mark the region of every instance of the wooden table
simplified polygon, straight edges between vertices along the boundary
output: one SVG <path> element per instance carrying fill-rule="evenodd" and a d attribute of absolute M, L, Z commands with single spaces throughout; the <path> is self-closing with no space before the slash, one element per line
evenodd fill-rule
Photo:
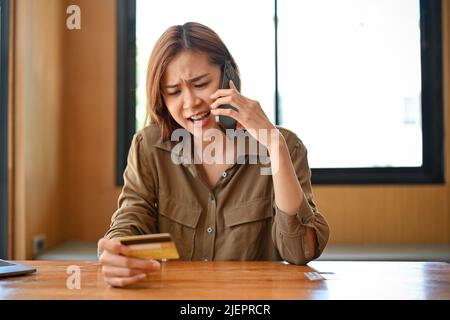
<path fill-rule="evenodd" d="M 292 265 L 282 262 L 197 262 L 171 261 L 162 263 L 161 272 L 154 273 L 147 281 L 126 289 L 109 287 L 103 280 L 100 265 L 95 261 L 15 261 L 18 263 L 35 266 L 38 272 L 30 275 L 0 279 L 0 299 L 172 299 L 197 299 L 201 300 L 212 299 L 270 299 L 450 299 L 450 267 L 448 263 L 436 262 L 400 262 L 314 261 L 305 266 Z M 67 268 L 72 264 L 80 267 L 80 289 L 68 289 L 67 284 L 68 275 Z M 310 280 L 304 272 L 318 272 L 325 279 L 321 280 Z"/>

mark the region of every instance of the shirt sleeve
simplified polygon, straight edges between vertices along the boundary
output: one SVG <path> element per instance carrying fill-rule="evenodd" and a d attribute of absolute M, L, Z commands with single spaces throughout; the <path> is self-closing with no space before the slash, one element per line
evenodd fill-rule
<path fill-rule="evenodd" d="M 295 264 L 305 264 L 319 257 L 322 253 L 329 239 L 329 226 L 324 216 L 319 212 L 314 200 L 311 185 L 311 171 L 308 164 L 307 155 L 307 149 L 300 140 L 296 137 L 295 142 L 290 150 L 291 159 L 298 179 L 304 193 L 302 202 L 295 215 L 290 215 L 283 211 L 277 207 L 275 201 L 273 201 L 274 205 L 275 215 L 272 230 L 272 237 L 275 245 L 282 259 Z M 316 236 L 315 252 L 310 254 L 308 239 L 306 233 L 306 227 L 314 228 Z M 288 145 L 293 143 L 287 143 Z"/>
<path fill-rule="evenodd" d="M 151 167 L 149 159 L 150 155 L 146 149 L 145 141 L 141 135 L 138 133 L 134 135 L 128 155 L 127 162 L 127 166 L 124 172 L 124 185 L 118 199 L 118 208 L 112 216 L 110 226 L 104 237 L 108 239 L 131 235 L 157 233 L 157 213 L 156 196 L 155 192 L 156 188 L 156 180 L 154 176 L 156 169 Z M 98 254 L 100 257 L 101 253 L 99 248 Z"/>

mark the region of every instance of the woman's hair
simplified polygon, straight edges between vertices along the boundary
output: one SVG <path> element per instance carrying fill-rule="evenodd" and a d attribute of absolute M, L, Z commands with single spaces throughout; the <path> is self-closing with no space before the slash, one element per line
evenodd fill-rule
<path fill-rule="evenodd" d="M 148 64 L 146 89 L 147 99 L 147 113 L 145 123 L 152 122 L 158 123 L 161 127 L 164 140 L 170 139 L 172 131 L 181 127 L 171 116 L 165 104 L 162 94 L 161 81 L 168 65 L 178 53 L 188 50 L 195 52 L 204 53 L 209 57 L 210 62 L 219 66 L 223 72 L 222 67 L 228 59 L 234 68 L 239 78 L 239 71 L 236 63 L 225 45 L 218 35 L 213 30 L 206 26 L 195 22 L 188 22 L 183 25 L 175 25 L 168 28 L 161 36 L 156 43 L 152 51 Z"/>

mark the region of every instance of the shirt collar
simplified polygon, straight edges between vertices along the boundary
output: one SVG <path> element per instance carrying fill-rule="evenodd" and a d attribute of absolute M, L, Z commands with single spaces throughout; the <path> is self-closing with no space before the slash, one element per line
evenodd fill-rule
<path fill-rule="evenodd" d="M 243 153 L 241 156 L 259 156 L 258 150 L 261 148 L 265 148 L 260 145 L 258 141 L 248 134 L 245 141 Z M 171 152 L 176 145 L 182 141 L 171 141 L 170 139 L 164 140 L 162 133 L 154 144 L 154 146 L 160 149 L 165 150 Z M 193 134 L 189 133 L 191 140 L 191 146 L 193 146 Z M 179 156 L 183 156 L 183 148 L 181 148 L 181 151 L 176 154 Z M 237 130 L 242 130 L 241 128 Z M 254 146 L 257 146 L 256 149 Z"/>

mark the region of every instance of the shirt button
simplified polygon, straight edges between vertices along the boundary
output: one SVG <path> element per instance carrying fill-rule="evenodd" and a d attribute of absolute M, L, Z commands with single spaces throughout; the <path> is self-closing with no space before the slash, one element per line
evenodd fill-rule
<path fill-rule="evenodd" d="M 208 227 L 207 230 L 207 232 L 211 234 L 213 231 L 212 227 Z"/>
<path fill-rule="evenodd" d="M 222 175 L 224 178 L 227 177 L 227 173 L 225 170 Z"/>

